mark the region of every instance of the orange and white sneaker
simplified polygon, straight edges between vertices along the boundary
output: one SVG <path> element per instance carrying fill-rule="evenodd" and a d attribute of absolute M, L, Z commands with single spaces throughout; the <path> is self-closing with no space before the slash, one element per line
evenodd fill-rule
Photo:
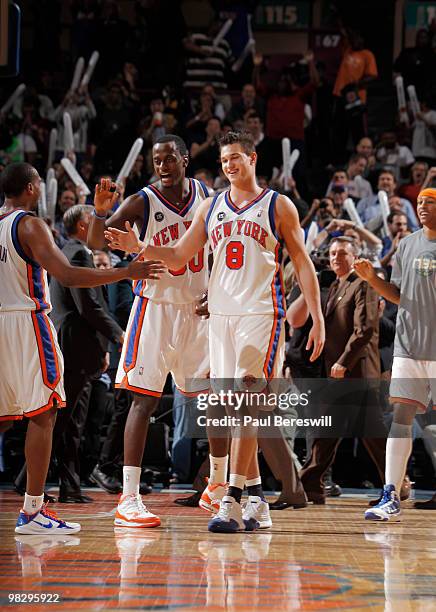
<path fill-rule="evenodd" d="M 161 522 L 157 516 L 148 511 L 146 507 L 143 503 L 140 495 L 131 494 L 129 495 L 121 495 L 115 514 L 114 525 L 118 527 L 125 527 L 148 528 L 160 526 Z"/>
<path fill-rule="evenodd" d="M 227 494 L 227 490 L 228 486 L 227 483 L 212 483 L 208 482 L 208 484 L 206 488 L 203 492 L 200 499 L 199 504 L 200 507 L 214 514 L 218 513 L 220 506 L 221 501 L 223 497 Z"/>

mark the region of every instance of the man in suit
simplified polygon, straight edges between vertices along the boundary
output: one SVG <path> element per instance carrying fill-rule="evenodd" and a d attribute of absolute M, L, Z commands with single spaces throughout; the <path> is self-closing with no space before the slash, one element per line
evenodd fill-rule
<path fill-rule="evenodd" d="M 89 289 L 65 287 L 53 278 L 50 288 L 53 304 L 52 319 L 58 333 L 58 338 L 65 362 L 65 385 L 67 409 L 59 412 L 54 431 L 54 453 L 57 459 L 60 484 L 59 501 L 65 503 L 86 503 L 92 499 L 81 494 L 79 453 L 80 439 L 86 419 L 92 380 L 108 368 L 109 364 L 108 346 L 110 342 L 122 344 L 124 333 L 122 329 L 109 313 L 104 287 Z M 88 230 L 93 207 L 84 205 L 76 205 L 66 211 L 63 218 L 63 223 L 69 239 L 62 250 L 72 265 L 91 268 L 95 268 L 92 253 L 86 245 Z"/>
<path fill-rule="evenodd" d="M 380 366 L 378 348 L 378 298 L 376 292 L 353 272 L 353 264 L 357 253 L 352 239 L 340 236 L 331 242 L 329 251 L 330 265 L 337 278 L 330 287 L 324 307 L 326 330 L 326 341 L 324 351 L 324 364 L 326 376 L 332 379 L 324 393 L 327 398 L 327 414 L 333 414 L 333 437 L 315 437 L 310 454 L 301 472 L 301 479 L 309 500 L 320 504 L 325 503 L 323 476 L 334 460 L 342 435 L 359 435 L 375 464 L 382 480 L 385 462 L 385 431 L 378 399 L 377 382 L 380 378 Z"/>

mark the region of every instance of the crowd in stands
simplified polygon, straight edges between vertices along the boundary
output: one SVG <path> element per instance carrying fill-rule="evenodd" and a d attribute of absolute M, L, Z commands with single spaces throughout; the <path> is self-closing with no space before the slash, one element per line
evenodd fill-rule
<path fill-rule="evenodd" d="M 255 53 L 238 73 L 231 70 L 237 58 L 227 40 L 212 44 L 221 23 L 215 20 L 207 32 L 189 32 L 177 2 L 135 2 L 135 20 L 131 23 L 121 17 L 117 1 L 77 0 L 71 3 L 71 48 L 66 63 L 59 68 L 51 57 L 49 69 L 41 61 L 37 70 L 15 80 L 0 95 L 3 104 L 19 82 L 26 82 L 26 89 L 6 114 L 0 114 L 0 172 L 9 162 L 28 161 L 46 177 L 50 130 L 56 127 L 58 138 L 53 166 L 58 183 L 58 199 L 52 232 L 61 249 L 73 232 L 64 225 L 64 214 L 76 204 L 91 204 L 95 185 L 102 176 L 116 177 L 135 138 L 141 137 L 145 143 L 130 173 L 119 186 L 122 200 L 155 180 L 151 155 L 152 143 L 163 134 L 178 134 L 186 141 L 190 155 L 188 174 L 216 190 L 227 189 L 226 180 L 220 169 L 218 138 L 229 131 L 244 129 L 252 133 L 258 154 L 257 172 L 259 184 L 286 193 L 297 207 L 308 250 L 321 276 L 329 267 L 329 247 L 334 238 L 345 237 L 361 256 L 368 257 L 388 278 L 399 241 L 420 227 L 416 214 L 416 198 L 422 187 L 436 185 L 436 19 L 429 29 L 418 31 L 415 48 L 405 48 L 395 61 L 392 78 L 401 73 L 406 85 L 415 85 L 421 108 L 415 118 L 410 110 L 408 128 L 394 116 L 379 134 L 367 131 L 371 83 L 378 79 L 377 60 L 357 32 L 343 31 L 344 54 L 335 83 L 326 82 L 322 65 L 311 50 L 273 76 L 269 70 L 267 57 Z M 116 412 L 118 429 L 122 428 L 126 410 L 116 410 L 117 401 L 128 407 L 128 393 L 114 391 L 113 383 L 120 346 L 113 343 L 108 370 L 93 382 L 87 423 L 82 432 L 82 478 L 87 484 L 98 467 L 110 481 L 107 490 L 118 491 L 123 449 L 118 447 L 118 456 L 109 456 L 101 430 L 116 438 L 113 416 Z M 174 440 L 174 461 L 161 468 L 173 482 L 191 482 L 196 469 L 186 469 L 196 451 L 190 441 L 181 449 L 181 426 Z M 76 167 L 92 194 L 88 196 L 74 184 L 59 161 L 64 155 L 64 132 L 63 115 L 66 110 L 71 116 L 75 145 Z M 396 308 L 380 299 L 380 357 L 384 376 L 390 369 Z M 133 296 L 126 283 L 110 287 L 107 298 L 111 315 L 124 330 Z M 101 56 L 91 83 L 72 91 L 68 88 L 77 58 L 88 60 L 95 49 Z M 290 180 L 282 178 L 282 138 L 290 138 L 291 149 L 301 152 Z M 100 251 L 93 253 L 96 267 L 125 265 L 121 255 Z M 291 262 L 284 271 L 289 304 L 296 297 Z M 170 384 L 160 414 L 171 426 L 171 390 Z M 287 364 L 290 369 L 297 350 L 289 329 Z M 55 11 L 49 15 L 48 32 L 56 31 L 60 16 Z M 384 219 L 379 194 L 386 194 L 390 214 Z M 145 466 L 157 466 L 153 459 L 146 458 Z M 52 51 L 60 48 L 59 41 L 52 41 Z M 350 200 L 359 218 L 350 213 Z M 420 428 L 434 427 L 422 420 Z M 183 400 L 175 394 L 175 406 Z M 352 485 L 360 487 L 363 477 Z"/>

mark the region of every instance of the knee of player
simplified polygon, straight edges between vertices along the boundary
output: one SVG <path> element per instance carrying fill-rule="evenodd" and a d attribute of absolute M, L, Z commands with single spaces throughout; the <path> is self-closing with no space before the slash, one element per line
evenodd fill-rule
<path fill-rule="evenodd" d="M 140 416 L 144 418 L 150 418 L 154 413 L 159 405 L 160 399 L 155 397 L 142 395 L 135 395 L 131 406 L 130 411 L 136 413 Z"/>

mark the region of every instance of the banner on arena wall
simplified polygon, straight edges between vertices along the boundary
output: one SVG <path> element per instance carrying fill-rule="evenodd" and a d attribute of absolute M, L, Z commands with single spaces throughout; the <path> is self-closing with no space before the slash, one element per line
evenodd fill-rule
<path fill-rule="evenodd" d="M 308 0 L 298 0 L 289 2 L 289 0 L 261 0 L 258 4 L 254 13 L 254 29 L 272 30 L 303 29 L 308 28 L 310 24 L 311 4 Z"/>
<path fill-rule="evenodd" d="M 406 24 L 407 28 L 428 28 L 434 18 L 436 19 L 436 2 L 415 2 L 409 1 L 406 6 L 405 15 Z"/>

